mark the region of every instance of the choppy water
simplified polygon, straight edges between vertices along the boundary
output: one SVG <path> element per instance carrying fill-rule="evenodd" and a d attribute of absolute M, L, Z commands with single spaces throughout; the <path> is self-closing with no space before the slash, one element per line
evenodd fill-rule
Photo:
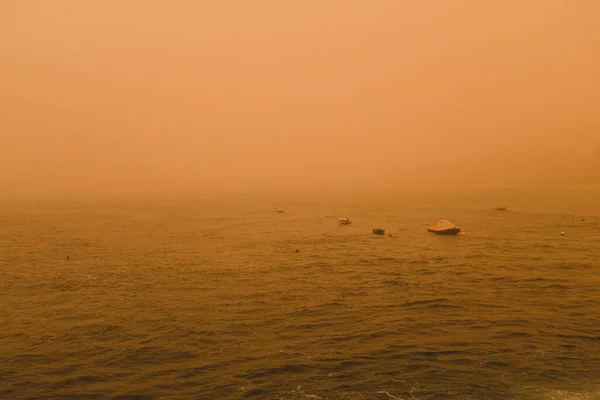
<path fill-rule="evenodd" d="M 4 204 L 0 213 L 0 399 L 50 398 L 55 399 L 239 399 L 600 399 L 600 191 L 597 187 L 543 190 L 475 189 L 441 194 L 433 190 L 401 190 L 379 195 L 372 194 L 259 199 L 110 201 Z M 468 234 L 461 237 L 437 237 L 424 229 L 441 216 L 453 220 Z M 394 237 L 376 237 L 369 233 L 375 226 L 387 229 Z M 347 214 L 355 224 L 338 227 L 336 218 Z M 498 204 L 510 206 L 510 212 L 492 211 Z M 271 212 L 274 206 L 288 209 L 284 215 Z"/>

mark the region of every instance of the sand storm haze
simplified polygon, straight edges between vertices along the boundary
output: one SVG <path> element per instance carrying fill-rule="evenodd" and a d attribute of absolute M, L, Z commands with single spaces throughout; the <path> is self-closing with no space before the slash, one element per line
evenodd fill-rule
<path fill-rule="evenodd" d="M 253 2 L 180 1 L 170 4 L 158 1 L 60 1 L 6 1 L 1 4 L 0 85 L 2 150 L 0 183 L 8 193 L 27 194 L 155 192 L 190 192 L 229 188 L 329 187 L 332 183 L 371 186 L 390 184 L 533 184 L 598 183 L 599 124 L 598 119 L 600 29 L 594 21 L 600 7 L 595 1 L 478 2 L 474 1 L 380 1 L 374 4 L 357 1 Z"/>
<path fill-rule="evenodd" d="M 318 399 L 325 400 L 439 399 L 444 400 L 597 400 L 600 395 L 600 121 L 600 2 L 592 0 L 438 0 L 318 1 L 0 0 L 0 400 Z M 436 235 L 426 229 L 442 217 L 459 226 L 463 235 Z M 344 215 L 353 223 L 338 224 Z"/>

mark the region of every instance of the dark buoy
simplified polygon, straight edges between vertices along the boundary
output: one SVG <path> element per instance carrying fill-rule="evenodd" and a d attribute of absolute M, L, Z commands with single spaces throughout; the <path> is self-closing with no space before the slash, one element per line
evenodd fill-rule
<path fill-rule="evenodd" d="M 70 256 L 67 256 L 66 259 L 69 260 L 70 260 Z"/>
<path fill-rule="evenodd" d="M 295 252 L 298 253 L 299 253 L 299 249 L 296 249 Z"/>

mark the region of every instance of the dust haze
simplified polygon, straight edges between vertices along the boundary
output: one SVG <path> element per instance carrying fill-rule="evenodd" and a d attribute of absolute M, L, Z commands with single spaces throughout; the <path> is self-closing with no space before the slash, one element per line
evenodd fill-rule
<path fill-rule="evenodd" d="M 196 192 L 238 189 L 369 187 L 423 184 L 600 184 L 600 24 L 600 2 L 589 0 L 476 1 L 382 0 L 376 2 L 319 0 L 299 1 L 53 1 L 11 0 L 0 3 L 0 192 L 6 195 L 50 195 L 54 194 Z"/>

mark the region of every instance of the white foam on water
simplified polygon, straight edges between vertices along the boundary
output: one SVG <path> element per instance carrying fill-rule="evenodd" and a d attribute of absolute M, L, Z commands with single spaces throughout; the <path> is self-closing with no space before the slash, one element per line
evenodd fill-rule
<path fill-rule="evenodd" d="M 589 391 L 579 391 L 579 392 L 563 390 L 541 390 L 542 399 L 547 400 L 600 400 L 600 388 L 599 390 Z"/>

